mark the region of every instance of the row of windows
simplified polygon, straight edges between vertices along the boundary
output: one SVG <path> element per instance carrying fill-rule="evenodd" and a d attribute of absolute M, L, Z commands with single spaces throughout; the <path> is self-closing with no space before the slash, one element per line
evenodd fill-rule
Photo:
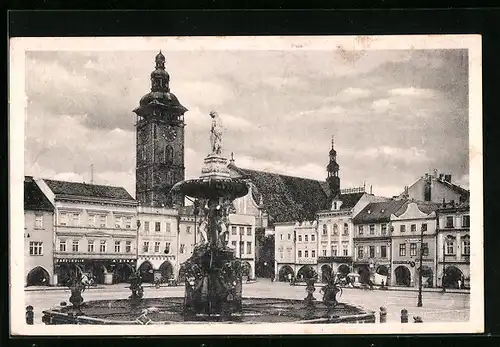
<path fill-rule="evenodd" d="M 144 221 L 144 232 L 154 231 L 155 232 L 161 232 L 162 230 L 162 223 L 157 221 L 157 222 Z M 170 233 L 171 231 L 171 224 L 170 222 L 166 222 L 165 225 L 165 232 Z M 190 234 L 190 227 L 187 228 L 187 229 Z"/>
<path fill-rule="evenodd" d="M 456 255 L 456 243 L 454 239 L 449 238 L 446 240 L 445 247 L 445 254 L 448 255 Z M 470 255 L 470 239 L 469 237 L 465 237 L 461 239 L 462 247 L 462 255 Z"/>
<path fill-rule="evenodd" d="M 252 229 L 251 227 L 247 227 L 241 226 L 240 227 L 236 226 L 232 226 L 231 229 L 231 234 L 234 235 L 238 235 L 238 234 L 242 235 L 246 234 L 247 236 L 251 236 L 252 234 Z M 281 233 L 281 239 L 283 239 L 283 235 Z M 290 233 L 289 235 L 289 240 L 290 238 Z M 239 227 L 239 231 L 238 233 L 238 229 Z"/>
<path fill-rule="evenodd" d="M 375 224 L 370 224 L 368 227 L 368 234 L 371 235 L 375 235 Z M 387 224 L 381 224 L 380 234 L 382 235 L 386 235 L 387 233 Z M 358 228 L 358 234 L 360 235 L 364 235 L 365 229 L 364 230 L 364 225 L 359 225 Z"/>
<path fill-rule="evenodd" d="M 81 226 L 80 213 L 71 213 L 61 212 L 59 215 L 59 225 Z M 91 227 L 102 227 L 104 228 L 108 226 L 107 219 L 107 215 L 101 214 L 88 214 L 88 221 L 87 225 Z M 115 228 L 120 228 L 132 229 L 132 216 L 115 216 Z"/>
<path fill-rule="evenodd" d="M 345 224 L 344 222 L 342 235 L 346 236 L 349 235 L 349 226 L 346 222 Z M 337 224 L 333 224 L 332 230 L 332 234 L 334 235 L 338 235 L 339 231 L 338 230 L 338 226 Z M 324 224 L 322 228 L 322 235 L 326 236 L 328 233 L 328 225 L 326 224 Z"/>
<path fill-rule="evenodd" d="M 422 223 L 420 228 L 421 229 L 419 230 L 424 232 L 428 230 L 427 227 L 427 223 Z M 410 227 L 410 232 L 416 232 L 417 230 L 417 225 L 415 224 L 411 224 Z M 401 225 L 400 226 L 400 232 L 403 233 L 407 231 L 406 226 L 407 225 L 403 224 Z"/>
<path fill-rule="evenodd" d="M 302 242 L 302 241 L 309 242 L 309 235 L 307 234 L 304 235 L 300 234 L 298 235 L 297 236 L 297 241 Z M 310 240 L 311 242 L 315 242 L 316 240 L 315 234 L 311 234 L 310 236 Z M 291 240 L 292 238 L 291 233 L 288 233 L 287 236 L 287 240 Z M 280 240 L 283 240 L 284 236 L 284 234 L 280 234 Z"/>
<path fill-rule="evenodd" d="M 343 256 L 347 256 L 349 255 L 349 251 L 348 250 L 349 246 L 348 242 L 342 242 L 342 254 Z M 333 244 L 331 247 L 331 255 L 333 256 L 337 256 L 338 254 L 338 246 L 337 244 Z M 323 256 L 326 256 L 326 251 L 324 248 L 323 252 Z"/>
<path fill-rule="evenodd" d="M 252 254 L 252 242 L 246 242 L 246 254 Z M 244 252 L 244 248 L 245 244 L 242 240 L 239 245 L 240 245 L 239 250 L 239 254 L 245 254 Z M 236 241 L 232 241 L 232 245 L 235 250 L 237 245 Z"/>
<path fill-rule="evenodd" d="M 410 243 L 409 254 L 412 258 L 413 257 L 417 256 L 417 243 Z M 399 256 L 406 256 L 407 254 L 407 249 L 406 244 L 399 244 Z M 423 257 L 424 256 L 428 256 L 429 252 L 428 243 L 423 243 L 421 248 Z"/>
<path fill-rule="evenodd" d="M 453 216 L 447 216 L 446 218 L 446 222 L 445 227 L 448 228 L 454 228 L 455 226 L 454 221 L 455 223 L 455 217 Z M 470 227 L 470 216 L 468 215 L 463 215 L 461 219 L 461 227 Z"/>
<path fill-rule="evenodd" d="M 43 229 L 43 216 L 44 215 L 38 214 L 35 215 L 34 228 L 37 229 Z M 25 228 L 27 228 L 26 221 L 26 217 L 25 220 Z"/>
<path fill-rule="evenodd" d="M 165 147 L 158 149 L 157 153 L 160 159 L 161 163 L 168 164 L 172 163 L 173 161 L 173 147 L 170 145 L 166 145 Z M 141 145 L 143 146 L 139 146 L 139 153 L 138 157 L 143 159 L 141 160 L 147 160 L 147 150 L 146 145 Z M 153 162 L 155 161 L 155 157 L 153 157 Z"/>
<path fill-rule="evenodd" d="M 387 250 L 387 246 L 380 246 L 380 258 L 387 258 L 388 255 Z M 358 246 L 357 251 L 357 258 L 359 259 L 363 259 L 364 257 L 364 247 L 362 246 Z M 369 258 L 375 258 L 375 246 L 369 246 L 368 250 L 369 252 L 368 254 Z"/>
<path fill-rule="evenodd" d="M 69 246 L 67 240 L 59 240 L 59 252 L 68 252 Z M 92 240 L 88 240 L 87 245 L 87 253 L 91 253 L 95 252 L 96 248 L 96 241 Z M 107 240 L 99 240 L 99 253 L 103 253 L 107 252 Z M 80 252 L 80 247 L 79 240 L 72 240 L 71 247 L 71 252 Z M 122 241 L 114 241 L 114 253 L 122 253 Z M 125 253 L 131 253 L 131 241 L 125 241 Z"/>
<path fill-rule="evenodd" d="M 171 250 L 170 243 L 171 242 L 166 242 L 165 244 L 165 248 L 161 251 L 160 248 L 161 242 L 155 240 L 154 245 L 154 253 L 157 253 L 161 252 L 167 254 L 169 254 Z M 146 253 L 150 252 L 150 242 L 148 241 L 144 241 L 143 244 L 142 250 L 145 254 Z M 184 253 L 185 245 L 181 243 L 180 248 L 180 253 Z"/>
<path fill-rule="evenodd" d="M 309 252 L 308 250 L 304 250 L 304 257 L 307 258 L 309 257 Z M 316 257 L 316 252 L 315 250 L 311 250 L 311 257 L 314 258 Z M 297 254 L 300 259 L 302 256 L 302 251 L 300 250 L 299 249 Z"/>

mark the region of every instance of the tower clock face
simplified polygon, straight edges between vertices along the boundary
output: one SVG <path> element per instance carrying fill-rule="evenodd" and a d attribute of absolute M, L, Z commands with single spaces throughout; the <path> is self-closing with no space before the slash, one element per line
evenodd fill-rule
<path fill-rule="evenodd" d="M 170 142 L 175 140 L 177 135 L 175 130 L 173 127 L 169 126 L 167 126 L 164 130 L 162 134 L 162 135 L 165 139 L 166 140 Z"/>

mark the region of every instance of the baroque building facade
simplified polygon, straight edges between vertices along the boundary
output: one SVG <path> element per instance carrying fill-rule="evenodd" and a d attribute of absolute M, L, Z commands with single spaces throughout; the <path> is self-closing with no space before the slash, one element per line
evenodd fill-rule
<path fill-rule="evenodd" d="M 437 254 L 439 285 L 448 288 L 470 288 L 470 256 L 471 252 L 470 229 L 470 205 L 468 200 L 460 204 L 443 204 L 437 211 Z"/>
<path fill-rule="evenodd" d="M 391 262 L 391 279 L 390 284 L 396 286 L 407 286 L 418 287 L 419 276 L 419 272 L 422 271 L 422 283 L 423 287 L 433 287 L 437 286 L 436 240 L 436 214 L 437 204 L 427 202 L 411 200 L 406 200 L 403 206 L 391 216 L 391 235 L 392 239 Z M 420 269 L 420 257 L 422 254 L 422 269 Z"/>
<path fill-rule="evenodd" d="M 358 273 L 364 277 L 364 281 L 370 279 L 374 284 L 390 283 L 391 265 L 391 236 L 392 226 L 390 217 L 405 204 L 405 200 L 386 200 L 388 201 L 370 203 L 366 206 L 353 218 L 354 232 L 354 263 L 353 261 L 354 272 Z"/>
<path fill-rule="evenodd" d="M 137 206 L 136 202 L 124 188 L 90 184 L 43 179 L 39 179 L 35 181 L 54 208 L 54 265 L 53 284 L 66 285 L 72 272 L 77 270 L 96 278 L 96 283 L 107 284 L 126 282 L 130 274 L 134 270 L 137 257 L 137 228 L 136 224 Z"/>
<path fill-rule="evenodd" d="M 58 278 L 54 276 L 53 248 L 54 240 L 54 207 L 40 189 L 34 180 L 32 176 L 26 176 L 24 182 L 24 270 L 25 286 L 54 285 Z"/>

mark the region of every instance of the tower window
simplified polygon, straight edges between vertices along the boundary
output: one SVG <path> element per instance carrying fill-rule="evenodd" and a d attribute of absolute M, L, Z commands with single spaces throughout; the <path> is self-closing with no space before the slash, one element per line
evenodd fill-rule
<path fill-rule="evenodd" d="M 165 148 L 164 153 L 164 162 L 167 163 L 172 163 L 173 161 L 173 149 L 171 145 L 167 145 Z"/>

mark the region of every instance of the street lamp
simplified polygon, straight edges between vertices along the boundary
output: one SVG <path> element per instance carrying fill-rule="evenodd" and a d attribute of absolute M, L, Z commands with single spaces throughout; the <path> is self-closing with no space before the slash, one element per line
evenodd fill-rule
<path fill-rule="evenodd" d="M 422 299 L 422 276 L 423 256 L 424 249 L 423 242 L 424 231 L 423 224 L 421 228 L 420 243 L 420 250 L 419 279 L 419 285 L 418 298 L 417 307 L 421 307 L 423 306 Z"/>

